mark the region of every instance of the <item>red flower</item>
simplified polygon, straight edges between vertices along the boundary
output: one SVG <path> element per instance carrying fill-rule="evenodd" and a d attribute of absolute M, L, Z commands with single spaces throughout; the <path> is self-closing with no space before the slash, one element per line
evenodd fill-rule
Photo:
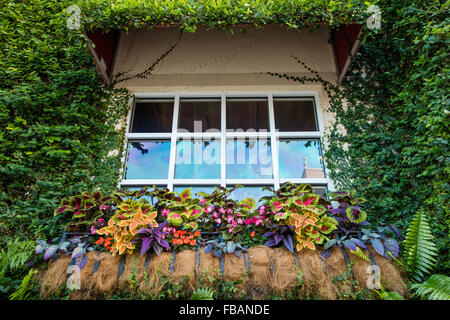
<path fill-rule="evenodd" d="M 253 238 L 255 236 L 255 232 L 253 230 L 250 234 L 251 237 Z"/>

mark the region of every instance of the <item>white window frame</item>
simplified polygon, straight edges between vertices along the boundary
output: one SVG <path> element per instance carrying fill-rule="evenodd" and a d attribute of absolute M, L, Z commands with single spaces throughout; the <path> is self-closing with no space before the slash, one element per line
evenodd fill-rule
<path fill-rule="evenodd" d="M 325 178 L 299 178 L 293 179 L 279 178 L 278 143 L 279 138 L 319 139 L 322 153 L 327 144 L 323 136 L 324 128 L 322 110 L 320 106 L 319 95 L 317 91 L 280 91 L 246 92 L 237 91 L 227 92 L 202 92 L 191 91 L 187 92 L 174 92 L 154 93 L 144 92 L 134 93 L 134 99 L 132 99 L 132 105 L 127 116 L 124 151 L 122 158 L 121 178 L 125 171 L 126 165 L 128 140 L 142 140 L 155 139 L 171 141 L 168 179 L 123 179 L 119 181 L 118 188 L 125 187 L 133 187 L 159 185 L 166 185 L 172 192 L 175 186 L 207 186 L 220 185 L 224 187 L 236 184 L 247 185 L 268 185 L 278 189 L 282 183 L 289 182 L 300 184 L 309 184 L 313 186 L 324 186 L 330 191 L 334 191 L 334 183 L 329 177 L 329 172 L 324 158 L 323 163 L 325 170 Z M 273 179 L 226 179 L 226 139 L 233 138 L 260 137 L 269 136 L 271 140 L 271 146 L 273 173 Z M 214 138 L 221 141 L 221 175 L 219 179 L 174 179 L 177 141 L 181 138 L 190 138 Z M 221 100 L 221 132 L 183 133 L 177 132 L 180 100 L 185 98 L 216 98 Z M 269 129 L 267 133 L 261 132 L 226 132 L 226 98 L 264 98 L 268 100 L 269 116 Z M 276 131 L 275 124 L 273 98 L 305 98 L 312 99 L 318 131 L 292 132 L 282 132 Z M 172 127 L 172 133 L 129 133 L 134 109 L 137 101 L 146 99 L 152 100 L 159 99 L 174 99 L 174 105 Z"/>

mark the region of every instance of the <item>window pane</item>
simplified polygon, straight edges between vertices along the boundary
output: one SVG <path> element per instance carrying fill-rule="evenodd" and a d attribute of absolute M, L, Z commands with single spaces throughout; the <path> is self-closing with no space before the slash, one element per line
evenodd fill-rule
<path fill-rule="evenodd" d="M 209 129 L 215 129 L 219 132 L 221 128 L 221 103 L 220 99 L 210 100 L 192 100 L 182 99 L 180 102 L 180 106 L 178 130 L 180 133 L 180 129 L 184 129 L 190 132 L 204 132 Z"/>
<path fill-rule="evenodd" d="M 272 170 L 271 145 L 269 138 L 237 138 L 227 140 L 226 151 L 226 177 L 229 179 L 265 179 L 273 177 Z"/>
<path fill-rule="evenodd" d="M 275 127 L 280 131 L 318 131 L 315 118 L 314 105 L 312 100 L 298 100 L 283 98 L 276 98 L 274 101 Z"/>
<path fill-rule="evenodd" d="M 220 179 L 220 175 L 221 171 L 220 166 L 220 141 L 211 138 L 211 141 L 201 140 L 181 140 L 177 142 L 176 164 L 175 169 L 175 179 Z"/>
<path fill-rule="evenodd" d="M 172 127 L 173 111 L 174 103 L 173 98 L 169 100 L 160 100 L 153 102 L 152 101 L 136 103 L 134 111 L 133 122 L 132 120 L 131 132 L 135 133 L 150 132 L 172 132 Z"/>
<path fill-rule="evenodd" d="M 268 106 L 267 99 L 227 99 L 226 111 L 227 115 L 226 121 L 227 125 L 227 129 L 234 129 L 232 130 L 241 129 L 245 131 L 251 129 L 257 131 L 264 130 L 268 131 L 269 126 L 268 113 Z"/>
<path fill-rule="evenodd" d="M 261 205 L 263 201 L 260 201 L 260 198 L 266 196 L 270 196 L 274 194 L 270 191 L 264 190 L 261 189 L 265 186 L 246 186 L 243 188 L 239 188 L 233 191 L 230 195 L 231 199 L 235 200 L 236 201 L 240 201 L 246 198 L 252 198 L 256 201 L 257 205 Z M 272 187 L 273 189 L 273 186 L 269 186 Z"/>
<path fill-rule="evenodd" d="M 125 177 L 127 179 L 168 179 L 168 174 L 170 151 L 170 140 L 152 140 L 150 141 L 133 141 L 129 142 L 128 149 L 127 167 Z"/>
<path fill-rule="evenodd" d="M 201 192 L 205 192 L 203 193 L 211 194 L 213 191 L 214 193 L 215 187 L 213 186 L 193 186 L 195 187 L 191 187 L 191 192 L 192 198 L 201 198 L 201 197 L 196 195 L 196 193 Z M 191 186 L 174 186 L 174 191 L 180 193 L 186 189 L 190 187 Z"/>
<path fill-rule="evenodd" d="M 278 143 L 279 157 L 279 174 L 280 178 L 325 178 L 321 154 L 320 141 L 316 140 L 286 139 L 280 139 Z"/>

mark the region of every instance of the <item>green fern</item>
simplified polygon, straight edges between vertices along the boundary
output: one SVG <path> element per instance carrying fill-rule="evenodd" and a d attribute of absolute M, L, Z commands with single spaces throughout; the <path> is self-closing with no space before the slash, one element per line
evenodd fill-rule
<path fill-rule="evenodd" d="M 450 300 L 450 277 L 440 274 L 436 274 L 431 276 L 428 280 L 423 283 L 419 284 L 415 284 L 411 285 L 412 289 L 416 290 L 416 292 L 422 299 L 435 300 Z"/>
<path fill-rule="evenodd" d="M 370 262 L 369 257 L 366 256 L 358 246 L 357 249 L 355 251 L 351 250 L 350 251 L 350 252 L 358 257 L 363 260 L 367 262 Z"/>
<path fill-rule="evenodd" d="M 385 290 L 380 284 L 380 289 L 378 290 L 374 290 L 379 296 L 381 300 L 405 300 L 405 298 L 397 292 L 395 291 L 385 291 Z"/>
<path fill-rule="evenodd" d="M 213 300 L 214 291 L 212 289 L 208 288 L 199 288 L 192 294 L 191 299 L 192 300 Z"/>
<path fill-rule="evenodd" d="M 6 272 L 9 270 L 15 270 L 23 266 L 33 254 L 35 246 L 35 241 L 23 241 L 16 239 L 7 243 L 7 249 L 0 252 L 0 272 Z"/>
<path fill-rule="evenodd" d="M 31 282 L 33 276 L 37 271 L 38 270 L 31 269 L 28 273 L 23 279 L 21 283 L 17 289 L 9 296 L 10 300 L 26 300 L 28 297 L 30 293 L 29 294 L 30 286 L 30 280 Z"/>
<path fill-rule="evenodd" d="M 410 223 L 404 243 L 405 249 L 405 263 L 411 274 L 413 279 L 417 281 L 421 281 L 425 275 L 431 272 L 437 261 L 434 257 L 437 256 L 437 248 L 433 241 L 433 237 L 427 220 L 425 214 L 419 212 Z"/>

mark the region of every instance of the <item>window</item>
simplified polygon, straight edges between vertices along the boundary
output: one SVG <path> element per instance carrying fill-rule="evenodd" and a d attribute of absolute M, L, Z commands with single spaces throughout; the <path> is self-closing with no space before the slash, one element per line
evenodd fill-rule
<path fill-rule="evenodd" d="M 196 96 L 185 94 L 164 95 L 157 97 L 147 96 L 138 98 L 131 113 L 127 130 L 127 147 L 124 172 L 121 187 L 133 188 L 148 185 L 159 185 L 178 192 L 188 187 L 192 187 L 192 192 L 211 192 L 215 186 L 229 187 L 242 184 L 245 188 L 236 190 L 230 196 L 237 201 L 250 196 L 256 199 L 271 193 L 261 189 L 266 186 L 277 190 L 282 182 L 305 183 L 313 185 L 314 191 L 320 194 L 326 194 L 329 184 L 322 156 L 320 121 L 316 107 L 316 96 L 288 95 L 272 93 L 260 93 L 250 96 L 226 95 L 222 93 Z"/>

